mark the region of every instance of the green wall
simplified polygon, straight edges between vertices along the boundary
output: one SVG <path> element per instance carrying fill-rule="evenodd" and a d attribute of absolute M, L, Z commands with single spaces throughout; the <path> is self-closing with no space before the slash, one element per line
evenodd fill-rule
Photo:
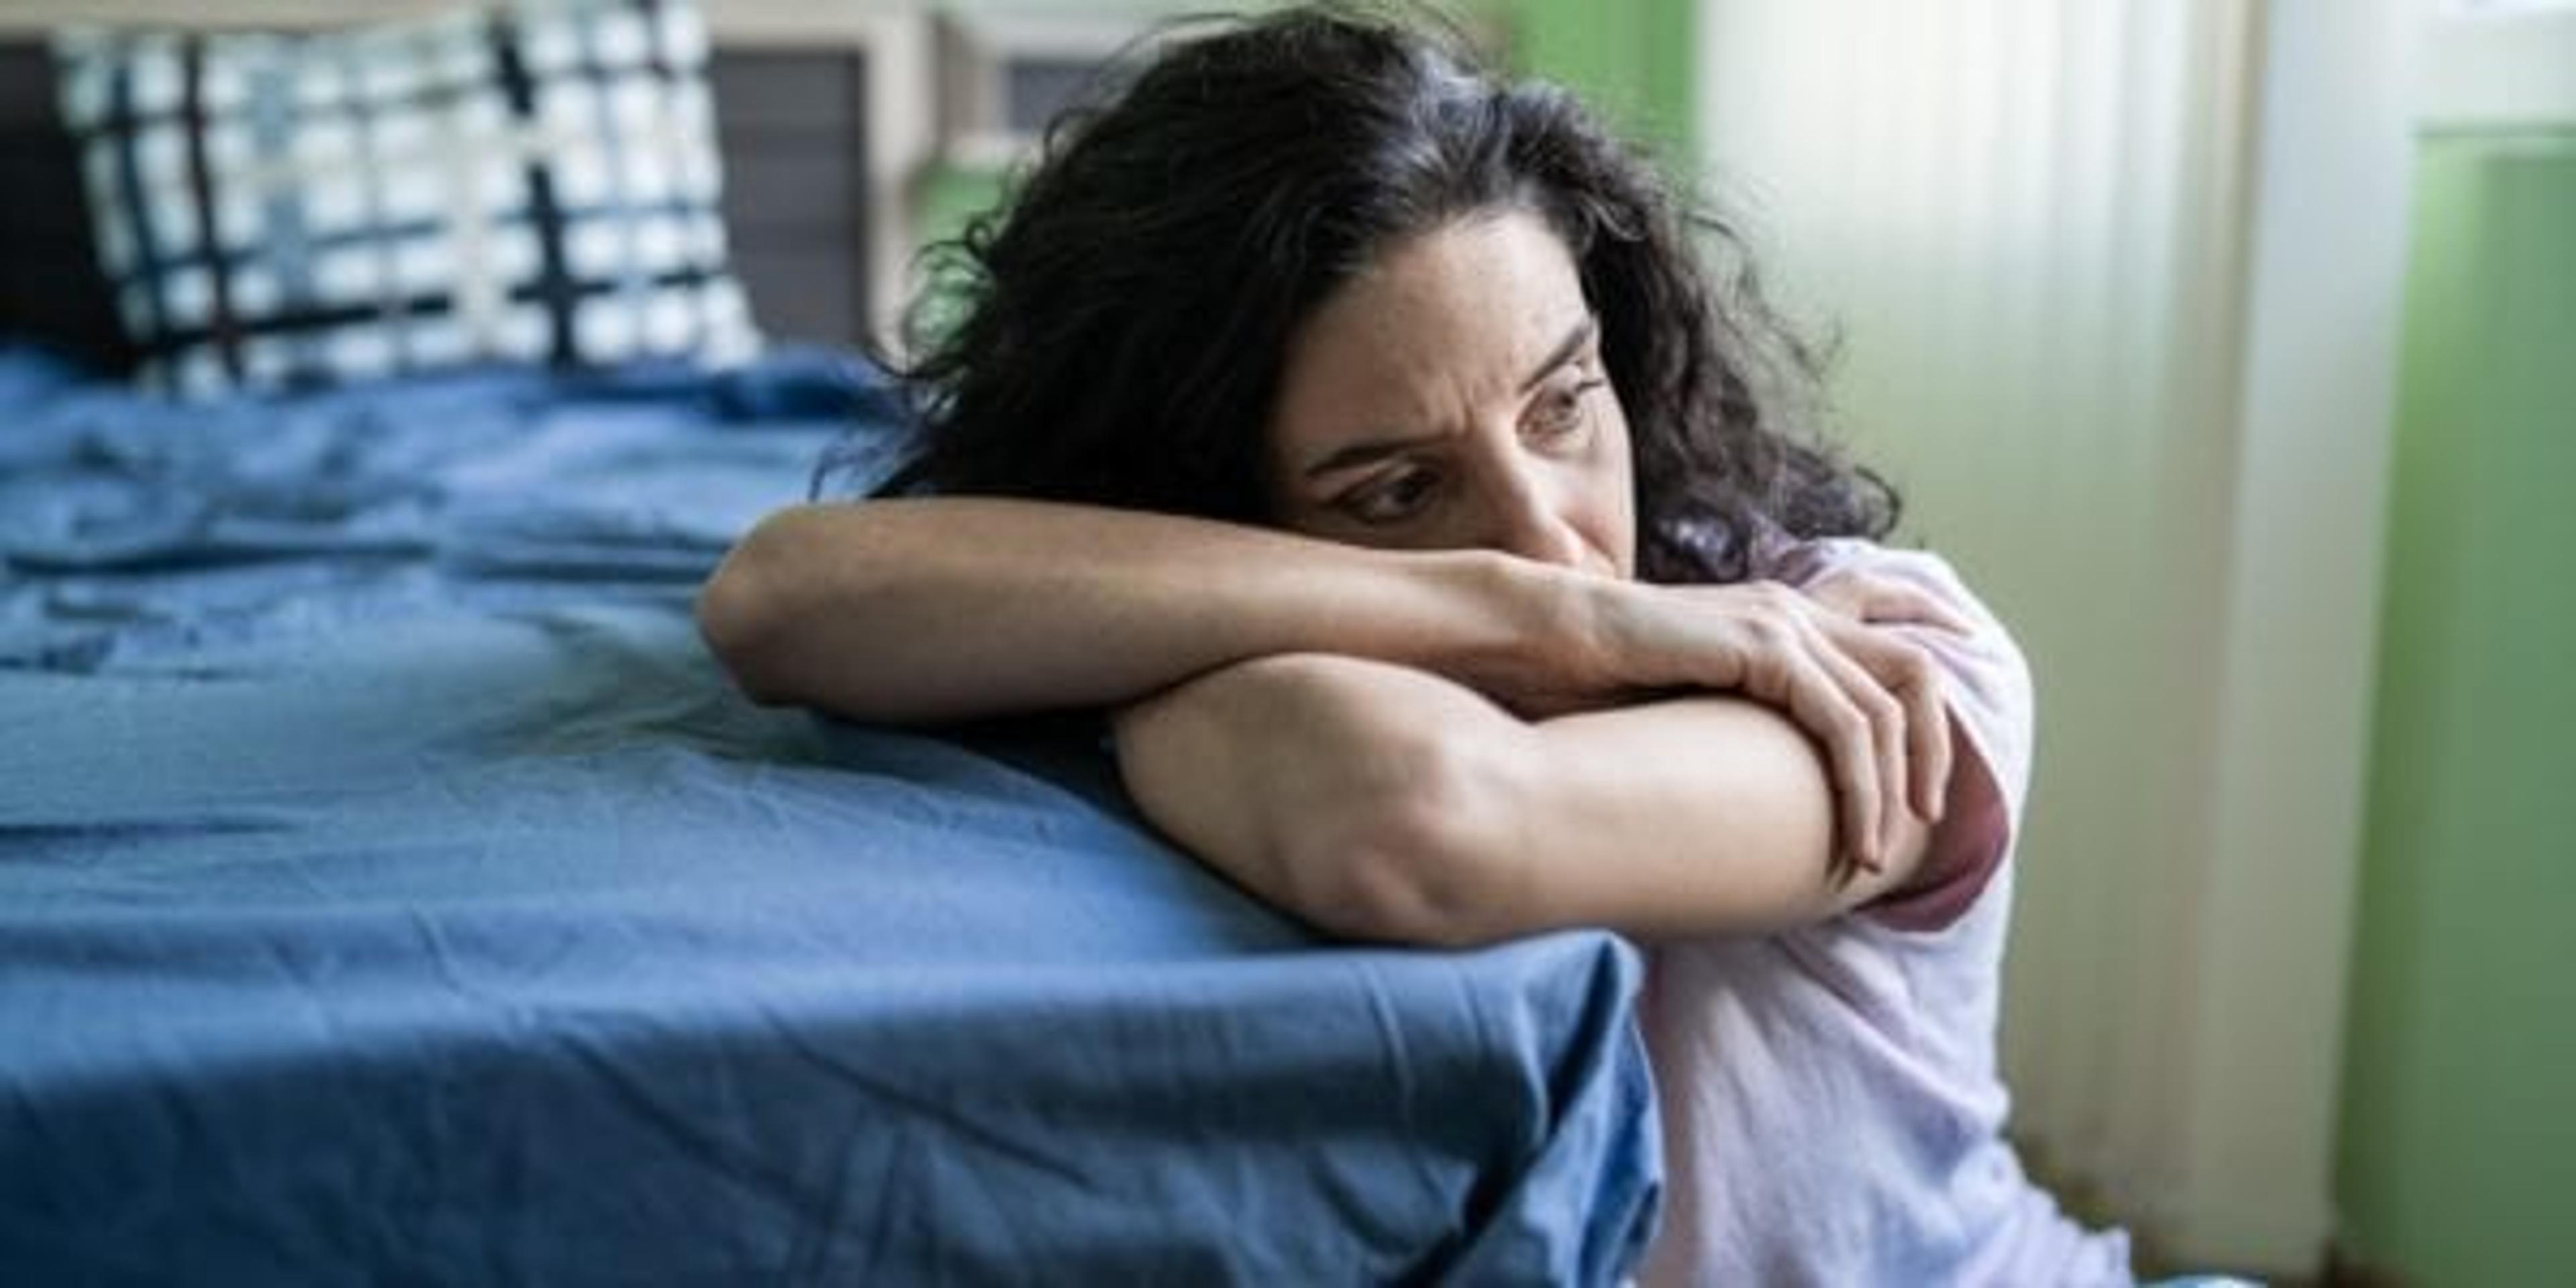
<path fill-rule="evenodd" d="M 1452 10 L 1492 15 L 1509 33 L 1514 70 L 1558 81 L 1578 91 L 1630 136 L 1651 146 L 1675 173 L 1685 173 L 1693 157 L 1693 0 L 1452 0 Z M 926 240 L 949 236 L 1003 195 L 1000 174 L 942 168 L 925 177 L 919 195 L 919 226 Z M 1224 8 L 1223 4 L 1129 0 L 1090 4 L 1066 0 L 1035 7 L 1022 0 L 952 0 L 949 7 L 964 11 L 1030 9 L 1048 13 L 1100 9 L 1115 13 L 1204 12 Z"/>
<path fill-rule="evenodd" d="M 1693 163 L 1696 117 L 1692 82 L 1696 31 L 1693 0 L 1518 0 L 1501 4 L 1513 32 L 1515 65 L 1519 70 L 1567 84 L 1608 115 L 1626 133 L 1653 146 L 1665 163 L 1678 169 Z"/>
<path fill-rule="evenodd" d="M 2427 137 L 2420 150 L 2363 877 L 2337 1180 L 2345 1249 L 2413 1285 L 2576 1285 L 2576 961 L 2576 498 L 2576 130 Z"/>

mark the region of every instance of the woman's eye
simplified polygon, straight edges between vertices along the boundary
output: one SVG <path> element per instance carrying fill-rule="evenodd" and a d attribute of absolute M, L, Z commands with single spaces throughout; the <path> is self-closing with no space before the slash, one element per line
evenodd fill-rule
<path fill-rule="evenodd" d="M 1533 410 L 1530 423 L 1532 432 L 1540 438 L 1557 438 L 1567 436 L 1583 427 L 1587 418 L 1586 396 L 1603 384 L 1597 379 L 1570 386 L 1561 386 L 1548 393 Z"/>
<path fill-rule="evenodd" d="M 1437 487 L 1438 479 L 1433 471 L 1417 467 L 1404 469 L 1354 490 L 1343 498 L 1342 508 L 1361 522 L 1371 524 L 1391 524 L 1413 517 L 1427 505 Z"/>

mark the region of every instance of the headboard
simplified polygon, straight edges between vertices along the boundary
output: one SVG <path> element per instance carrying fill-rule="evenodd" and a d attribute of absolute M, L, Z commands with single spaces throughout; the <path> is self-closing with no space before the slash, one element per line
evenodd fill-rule
<path fill-rule="evenodd" d="M 765 335 L 845 344 L 889 339 L 907 291 L 906 264 L 912 241 L 909 189 L 930 147 L 932 106 L 927 86 L 928 21 L 907 4 L 825 6 L 762 0 L 702 0 L 715 46 L 710 72 L 725 172 L 724 208 L 734 265 Z M 115 372 L 131 366 L 107 284 L 97 266 L 73 144 L 56 119 L 56 75 L 45 31 L 57 23 L 144 20 L 163 6 L 69 0 L 19 5 L 0 17 L 0 337 L 40 339 Z M 227 0 L 192 8 L 191 25 L 310 27 L 325 21 L 330 8 L 262 0 Z"/>

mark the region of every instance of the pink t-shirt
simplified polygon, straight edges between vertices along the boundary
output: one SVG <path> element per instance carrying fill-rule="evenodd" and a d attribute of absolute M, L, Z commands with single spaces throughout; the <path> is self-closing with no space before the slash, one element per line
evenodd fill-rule
<path fill-rule="evenodd" d="M 1848 569 L 1900 580 L 1931 594 L 1977 626 L 1967 637 L 1936 628 L 1906 629 L 1935 659 L 1945 679 L 1956 747 L 1948 808 L 1917 880 L 1906 893 L 1822 923 L 1768 935 L 1671 943 L 1651 951 L 1642 1018 L 1661 1098 L 1669 1183 L 1662 1231 L 1641 1278 L 1646 1285 L 2089 1285 L 2131 1283 L 2126 1234 L 2078 1227 L 2026 1176 L 2002 1131 L 2009 1101 L 1996 1069 L 1996 1015 L 2012 883 L 2011 857 L 2030 770 L 2034 712 L 2027 668 L 2007 632 L 1938 557 L 1848 539 L 1789 546 L 1761 563 L 1764 576 L 1797 586 Z"/>

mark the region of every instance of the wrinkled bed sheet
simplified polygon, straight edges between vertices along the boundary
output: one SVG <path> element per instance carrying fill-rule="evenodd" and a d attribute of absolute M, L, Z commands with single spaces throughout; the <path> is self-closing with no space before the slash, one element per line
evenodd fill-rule
<path fill-rule="evenodd" d="M 1659 1186 L 1650 1090 L 1631 1012 L 1636 956 L 1612 936 L 1568 933 L 1468 954 L 1367 949 L 1315 941 L 1155 840 L 1123 803 L 1094 729 L 1075 719 L 910 735 L 751 707 L 729 691 L 688 622 L 693 587 L 754 516 L 802 495 L 818 452 L 840 434 L 863 463 L 892 420 L 868 368 L 841 354 L 789 350 L 730 374 L 647 368 L 579 378 L 496 371 L 206 407 L 153 402 L 20 351 L 0 351 L 0 1206 L 0 1263 L 11 1282 L 282 1282 L 1614 1282 L 1649 1232 Z"/>

